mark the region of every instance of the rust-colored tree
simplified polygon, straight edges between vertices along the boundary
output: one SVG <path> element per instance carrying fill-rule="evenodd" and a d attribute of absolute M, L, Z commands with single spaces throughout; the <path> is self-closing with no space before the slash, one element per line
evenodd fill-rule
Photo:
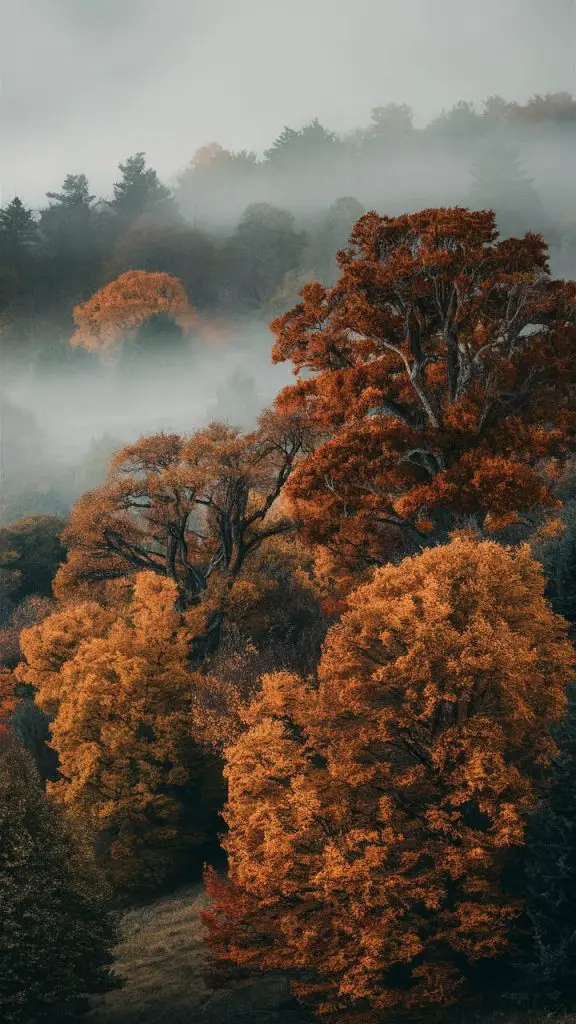
<path fill-rule="evenodd" d="M 544 786 L 553 744 L 549 733 L 566 711 L 565 687 L 573 674 L 574 652 L 567 638 L 567 623 L 553 613 L 544 597 L 543 573 L 526 546 L 506 549 L 491 541 L 458 534 L 449 543 L 376 570 L 373 580 L 349 597 L 349 609 L 329 633 L 315 684 L 285 672 L 268 675 L 246 715 L 247 731 L 226 751 L 229 800 L 226 813 L 231 886 L 210 884 L 214 903 L 205 918 L 217 958 L 246 967 L 288 970 L 295 978 L 294 991 L 336 1020 L 374 1021 L 375 1015 L 454 1001 L 481 966 L 508 954 L 520 908 L 503 886 L 504 871 L 524 837 L 526 820 Z"/>
<path fill-rule="evenodd" d="M 61 598 L 93 595 L 97 584 L 147 570 L 166 576 L 176 582 L 181 607 L 198 607 L 199 654 L 203 656 L 216 642 L 229 600 L 248 600 L 251 582 L 241 580 L 262 543 L 293 528 L 293 523 L 283 512 L 279 498 L 299 456 L 308 443 L 309 431 L 298 417 L 264 413 L 256 432 L 248 433 L 216 423 L 189 436 L 161 434 L 146 438 L 121 450 L 113 460 L 106 485 L 83 496 L 73 510 L 65 538 L 70 557 L 56 576 L 55 591 Z"/>
<path fill-rule="evenodd" d="M 86 302 L 74 307 L 74 320 L 77 328 L 70 342 L 75 346 L 82 346 L 108 359 L 114 355 L 123 339 L 134 334 L 142 324 L 150 318 L 162 314 L 171 316 L 183 327 L 188 328 L 194 323 L 194 314 L 181 281 L 165 273 L 134 270 L 123 274 L 98 291 Z"/>
<path fill-rule="evenodd" d="M 201 751 L 193 729 L 194 676 L 188 665 L 189 630 L 185 616 L 175 609 L 177 593 L 175 582 L 145 571 L 134 578 L 130 597 L 115 609 L 106 609 L 93 602 L 70 605 L 22 634 L 23 661 L 16 672 L 17 679 L 34 687 L 38 706 L 51 717 L 51 744 L 58 754 L 60 779 L 48 786 L 52 794 L 76 818 L 87 824 L 97 839 L 99 854 L 112 880 L 122 888 L 155 885 L 189 859 L 191 852 L 206 843 L 207 831 L 215 832 L 217 809 L 222 799 L 218 762 Z"/>
<path fill-rule="evenodd" d="M 302 290 L 302 302 L 270 325 L 276 337 L 273 359 L 292 361 L 296 373 L 306 371 L 304 379 L 280 393 L 279 408 L 303 409 L 323 434 L 323 441 L 292 477 L 289 489 L 307 537 L 331 549 L 339 559 L 357 567 L 383 564 L 393 551 L 409 553 L 448 537 L 449 531 L 471 521 L 483 530 L 498 530 L 515 522 L 536 522 L 557 503 L 545 471 L 551 459 L 557 464 L 575 449 L 576 319 L 576 284 L 550 278 L 545 242 L 535 234 L 498 241 L 493 213 L 455 209 L 431 209 L 394 218 L 368 213 L 355 224 L 348 248 L 337 253 L 342 275 L 332 290 L 313 282 Z"/>

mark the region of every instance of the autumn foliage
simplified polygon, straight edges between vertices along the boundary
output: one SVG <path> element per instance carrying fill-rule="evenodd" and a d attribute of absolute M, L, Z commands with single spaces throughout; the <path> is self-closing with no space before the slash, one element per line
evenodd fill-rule
<path fill-rule="evenodd" d="M 554 748 L 549 729 L 563 717 L 574 659 L 564 620 L 553 614 L 543 596 L 544 578 L 526 546 L 515 550 L 460 534 L 445 545 L 376 570 L 373 580 L 350 596 L 348 611 L 328 635 L 316 683 L 285 672 L 268 675 L 246 714 L 247 730 L 227 752 L 229 887 L 209 881 L 215 903 L 206 918 L 216 956 L 240 965 L 290 971 L 296 993 L 338 1020 L 374 1020 L 376 1014 L 454 1001 L 483 962 L 507 955 L 520 908 L 502 883 L 513 850 L 523 843 L 527 816 L 537 802 Z"/>
<path fill-rule="evenodd" d="M 135 578 L 132 596 L 118 608 L 105 608 L 95 602 L 72 603 L 21 635 L 24 660 L 17 671 L 18 680 L 35 688 L 37 705 L 51 717 L 51 744 L 58 751 L 60 779 L 49 786 L 52 796 L 78 820 L 89 826 L 109 875 L 120 887 L 153 885 L 187 862 L 195 848 L 206 842 L 206 826 L 214 830 L 216 809 L 222 797 L 214 760 L 201 750 L 196 740 L 192 712 L 194 701 L 194 676 L 188 665 L 190 634 L 185 617 L 175 609 L 177 592 L 173 581 L 145 571 Z"/>
<path fill-rule="evenodd" d="M 194 315 L 182 283 L 177 279 L 165 273 L 134 270 L 126 272 L 99 290 L 86 302 L 74 307 L 76 330 L 71 339 L 72 346 L 81 346 L 104 356 L 108 355 L 116 349 L 123 338 L 132 334 L 150 317 L 160 314 L 170 315 L 183 327 L 192 325 Z"/>
<path fill-rule="evenodd" d="M 256 431 L 249 433 L 217 423 L 188 436 L 161 434 L 145 438 L 117 453 L 104 486 L 83 496 L 74 508 L 64 537 L 69 549 L 69 559 L 56 576 L 56 595 L 66 599 L 95 594 L 94 586 L 149 570 L 175 581 L 181 606 L 198 608 L 197 635 L 206 639 L 209 650 L 217 643 L 222 620 L 231 601 L 241 604 L 256 597 L 258 585 L 247 571 L 263 543 L 294 528 L 282 507 L 280 496 L 301 452 L 307 447 L 310 432 L 298 415 L 287 416 L 265 413 Z"/>
<path fill-rule="evenodd" d="M 382 564 L 391 554 L 415 551 L 430 542 L 445 541 L 451 528 L 472 521 L 482 529 L 496 531 L 512 523 L 538 521 L 558 504 L 545 471 L 553 459 L 556 467 L 574 450 L 576 365 L 575 284 L 550 279 L 545 242 L 537 235 L 498 240 L 493 213 L 453 209 L 433 209 L 394 218 L 367 213 L 354 226 L 348 248 L 337 253 L 342 277 L 331 290 L 315 282 L 303 288 L 301 302 L 270 325 L 276 337 L 274 361 L 292 361 L 295 372 L 306 376 L 280 394 L 279 408 L 304 410 L 324 436 L 313 456 L 300 465 L 288 488 L 307 536 L 337 553 L 338 558 L 358 567 Z"/>

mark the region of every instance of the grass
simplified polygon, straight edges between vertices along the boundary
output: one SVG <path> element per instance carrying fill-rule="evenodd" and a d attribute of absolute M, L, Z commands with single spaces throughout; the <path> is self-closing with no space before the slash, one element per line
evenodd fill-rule
<path fill-rule="evenodd" d="M 240 983 L 231 988 L 216 993 L 207 989 L 201 978 L 206 955 L 199 913 L 208 903 L 202 886 L 198 884 L 180 890 L 149 905 L 129 910 L 123 917 L 120 942 L 116 952 L 115 972 L 124 979 L 124 987 L 109 993 L 94 1008 L 87 1020 L 91 1024 L 233 1024 L 304 1024 L 308 1019 L 288 1001 L 285 984 L 280 977 Z"/>

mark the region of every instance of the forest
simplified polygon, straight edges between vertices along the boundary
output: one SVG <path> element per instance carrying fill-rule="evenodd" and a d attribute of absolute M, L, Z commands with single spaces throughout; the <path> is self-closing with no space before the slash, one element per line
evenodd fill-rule
<path fill-rule="evenodd" d="M 462 100 L 420 128 L 404 103 L 374 107 L 365 126 L 341 135 L 314 120 L 297 129 L 285 126 L 263 155 L 208 143 L 168 186 L 140 152 L 121 158 L 111 196 L 97 197 L 79 167 L 51 188 L 40 211 L 14 195 L 0 209 L 0 1019 L 8 1024 L 88 1020 L 100 1024 L 292 1022 L 538 1021 L 574 1012 L 576 971 L 576 696 L 573 685 L 576 608 L 576 222 L 572 168 L 576 141 L 576 98 L 559 91 L 518 102 L 490 95 L 481 107 Z M 173 1004 L 155 979 L 153 1007 L 136 1006 L 119 954 L 135 914 L 151 915 L 175 899 L 197 922 L 201 939 L 175 927 L 184 1000 Z M 284 993 L 275 1008 L 242 1005 L 242 992 L 269 983 Z"/>

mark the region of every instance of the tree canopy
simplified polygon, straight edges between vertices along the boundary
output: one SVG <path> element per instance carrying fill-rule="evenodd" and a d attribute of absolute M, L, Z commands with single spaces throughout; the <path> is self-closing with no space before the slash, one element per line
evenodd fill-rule
<path fill-rule="evenodd" d="M 377 570 L 371 582 L 351 594 L 343 619 L 330 629 L 314 683 L 285 672 L 268 675 L 245 715 L 247 730 L 226 752 L 229 798 L 225 815 L 229 831 L 224 843 L 229 855 L 230 883 L 207 876 L 215 903 L 205 917 L 216 956 L 246 966 L 290 970 L 296 992 L 339 1020 L 368 1021 L 379 1013 L 452 1003 L 485 963 L 514 953 L 510 946 L 521 907 L 502 882 L 524 837 L 527 819 L 542 792 L 554 746 L 549 730 L 566 712 L 565 688 L 573 672 L 574 656 L 565 621 L 551 611 L 544 597 L 544 576 L 526 547 L 507 550 L 493 542 L 458 535 L 450 543 Z"/>
<path fill-rule="evenodd" d="M 337 255 L 342 276 L 332 289 L 313 282 L 302 289 L 302 301 L 270 325 L 276 337 L 273 360 L 291 362 L 302 379 L 282 392 L 276 404 L 283 409 L 299 409 L 323 434 L 323 441 L 295 473 L 288 488 L 308 538 L 339 551 L 339 556 L 369 565 L 384 562 L 393 548 L 411 551 L 444 538 L 457 523 L 472 521 L 481 529 L 498 530 L 514 522 L 529 523 L 559 504 L 546 474 L 574 452 L 576 362 L 575 355 L 575 284 L 550 278 L 545 242 L 537 235 L 498 240 L 493 213 L 454 209 L 428 210 L 395 218 L 368 213 L 356 223 L 348 248 Z"/>

